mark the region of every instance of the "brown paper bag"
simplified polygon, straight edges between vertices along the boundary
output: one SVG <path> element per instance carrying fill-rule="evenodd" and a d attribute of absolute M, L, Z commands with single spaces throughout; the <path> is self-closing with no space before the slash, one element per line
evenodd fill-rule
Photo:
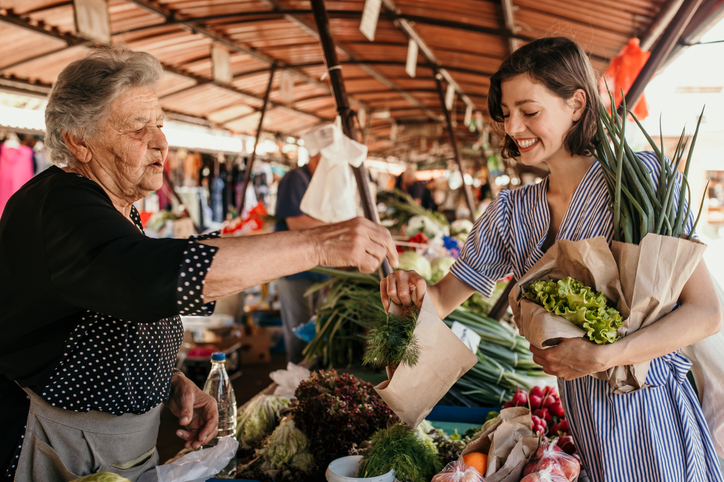
<path fill-rule="evenodd" d="M 427 295 L 423 300 L 414 333 L 417 338 L 420 351 L 418 362 L 413 368 L 403 363 L 392 374 L 388 371 L 389 380 L 378 385 L 374 388 L 380 396 L 402 421 L 414 428 L 424 419 L 455 382 L 477 362 L 477 357 L 439 318 L 430 299 Z"/>
<path fill-rule="evenodd" d="M 521 298 L 525 288 L 535 280 L 560 279 L 570 276 L 602 292 L 614 303 L 624 319 L 624 324 L 617 332 L 622 337 L 654 322 L 671 311 L 678 299 L 681 290 L 701 258 L 706 246 L 699 242 L 653 234 L 649 234 L 637 245 L 613 242 L 610 249 L 603 236 L 579 241 L 559 240 L 543 256 L 518 282 L 512 291 L 509 298 L 515 321 L 524 337 L 537 347 L 544 348 L 558 344 L 558 339 L 583 336 L 585 332 L 563 318 L 550 313 L 535 303 Z M 650 363 L 646 362 L 634 365 L 618 367 L 593 375 L 598 378 L 608 380 L 615 393 L 628 393 L 645 387 L 645 380 Z"/>
<path fill-rule="evenodd" d="M 480 452 L 488 455 L 488 468 L 484 475 L 487 482 L 518 482 L 521 477 L 525 464 L 538 447 L 538 439 L 532 429 L 532 422 L 530 410 L 525 407 L 513 407 L 501 410 L 500 415 L 486 429 L 467 445 L 461 454 L 460 460 L 463 460 L 463 456 L 471 452 Z"/>

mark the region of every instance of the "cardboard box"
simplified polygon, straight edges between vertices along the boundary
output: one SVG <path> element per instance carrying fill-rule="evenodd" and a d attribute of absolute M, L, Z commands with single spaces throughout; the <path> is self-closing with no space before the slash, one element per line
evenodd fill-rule
<path fill-rule="evenodd" d="M 261 327 L 252 325 L 247 327 L 241 339 L 241 359 L 243 365 L 255 365 L 269 363 L 271 360 L 270 350 L 271 338 L 269 331 Z"/>

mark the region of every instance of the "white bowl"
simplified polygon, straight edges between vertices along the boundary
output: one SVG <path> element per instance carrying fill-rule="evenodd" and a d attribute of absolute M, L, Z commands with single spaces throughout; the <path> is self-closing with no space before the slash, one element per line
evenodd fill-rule
<path fill-rule="evenodd" d="M 394 468 L 385 474 L 374 477 L 360 478 L 356 477 L 362 458 L 363 457 L 358 455 L 339 458 L 330 463 L 326 471 L 325 475 L 327 482 L 395 482 L 395 473 Z"/>

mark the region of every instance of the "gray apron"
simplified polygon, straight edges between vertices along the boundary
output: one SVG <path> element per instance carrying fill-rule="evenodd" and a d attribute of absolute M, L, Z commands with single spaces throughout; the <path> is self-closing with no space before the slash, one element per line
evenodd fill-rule
<path fill-rule="evenodd" d="M 143 415 L 127 414 L 119 416 L 103 412 L 93 411 L 82 413 L 53 407 L 29 389 L 23 389 L 29 394 L 30 406 L 26 429 L 14 482 L 67 482 L 88 474 L 106 471 L 115 473 L 134 481 L 144 472 L 154 468 L 158 463 L 159 457 L 155 446 L 158 434 L 162 403 Z"/>

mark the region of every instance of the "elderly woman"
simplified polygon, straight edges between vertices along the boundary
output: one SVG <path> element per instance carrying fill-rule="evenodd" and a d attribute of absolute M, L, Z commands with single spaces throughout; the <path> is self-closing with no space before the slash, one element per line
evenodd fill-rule
<path fill-rule="evenodd" d="M 47 143 L 55 165 L 30 181 L 10 199 L 0 221 L 0 366 L 0 463 L 16 481 L 67 481 L 89 473 L 110 470 L 133 480 L 159 462 L 155 448 L 161 404 L 166 401 L 182 427 L 177 433 L 191 447 L 197 448 L 214 438 L 218 419 L 215 402 L 173 368 L 184 331 L 178 315 L 211 314 L 215 300 L 267 281 L 317 266 L 352 266 L 371 273 L 387 255 L 394 266 L 397 260 L 393 243 L 386 230 L 362 218 L 312 229 L 241 238 L 152 239 L 145 236 L 134 203 L 162 186 L 162 174 L 168 146 L 162 130 L 164 115 L 153 87 L 163 74 L 161 64 L 148 54 L 117 48 L 97 51 L 65 68 L 55 83 L 46 108 Z"/>

